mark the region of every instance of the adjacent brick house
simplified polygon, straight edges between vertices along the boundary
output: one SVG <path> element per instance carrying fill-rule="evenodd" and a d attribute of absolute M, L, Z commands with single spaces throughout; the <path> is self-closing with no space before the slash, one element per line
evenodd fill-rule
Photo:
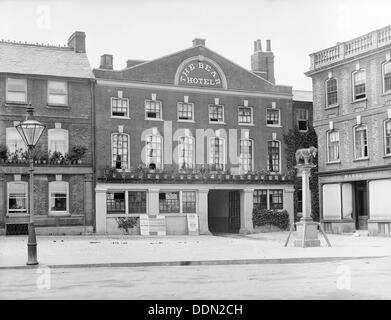
<path fill-rule="evenodd" d="M 34 116 L 47 127 L 38 144 L 35 160 L 35 225 L 38 234 L 46 234 L 79 233 L 92 230 L 94 225 L 93 186 L 94 133 L 92 124 L 93 114 L 93 89 L 94 79 L 85 50 L 85 33 L 76 31 L 69 39 L 67 46 L 61 47 L 11 42 L 0 42 L 0 148 L 7 149 L 7 156 L 3 153 L 0 165 L 0 233 L 22 233 L 28 221 L 28 166 L 26 162 L 25 147 L 14 126 L 25 119 L 27 103 L 31 103 L 35 110 Z M 84 149 L 86 153 L 77 161 Z"/>
<path fill-rule="evenodd" d="M 321 219 L 326 230 L 330 232 L 348 232 L 356 230 L 367 230 L 371 234 L 391 235 L 391 85 L 391 25 L 321 51 L 311 54 L 311 68 L 306 74 L 312 78 L 314 97 L 314 126 L 318 136 L 319 154 L 319 180 Z"/>
<path fill-rule="evenodd" d="M 286 175 L 285 150 L 282 131 L 292 126 L 292 87 L 274 84 L 274 57 L 268 40 L 266 51 L 262 51 L 260 39 L 254 43 L 254 52 L 251 58 L 252 71 L 246 70 L 206 47 L 204 39 L 195 39 L 191 48 L 150 61 L 128 60 L 125 69 L 113 71 L 113 56 L 106 54 L 101 56 L 101 66 L 93 71 L 97 81 L 95 92 L 96 116 L 96 232 L 101 233 L 111 233 L 122 232 L 118 227 L 128 218 L 140 217 L 140 223 L 130 232 L 148 234 L 188 234 L 190 221 L 195 216 L 201 235 L 216 231 L 249 232 L 253 229 L 252 218 L 253 205 L 271 209 L 287 209 L 293 222 L 293 185 Z"/>

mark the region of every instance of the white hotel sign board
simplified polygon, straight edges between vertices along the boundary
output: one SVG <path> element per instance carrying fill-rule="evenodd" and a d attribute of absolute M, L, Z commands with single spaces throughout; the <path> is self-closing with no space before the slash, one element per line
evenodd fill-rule
<path fill-rule="evenodd" d="M 198 215 L 196 214 L 187 214 L 188 232 L 189 235 L 198 235 L 199 233 L 198 219 Z"/>

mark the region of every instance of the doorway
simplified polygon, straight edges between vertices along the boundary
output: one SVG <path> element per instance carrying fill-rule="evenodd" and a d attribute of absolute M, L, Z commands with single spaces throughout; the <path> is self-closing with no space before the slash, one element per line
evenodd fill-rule
<path fill-rule="evenodd" d="M 358 230 L 368 230 L 368 190 L 367 181 L 358 181 L 353 184 L 354 186 L 354 204 L 355 208 L 354 212 L 356 228 Z"/>
<path fill-rule="evenodd" d="M 208 196 L 208 222 L 209 230 L 213 233 L 238 233 L 240 228 L 240 192 L 236 190 L 233 191 L 229 190 L 210 190 Z"/>

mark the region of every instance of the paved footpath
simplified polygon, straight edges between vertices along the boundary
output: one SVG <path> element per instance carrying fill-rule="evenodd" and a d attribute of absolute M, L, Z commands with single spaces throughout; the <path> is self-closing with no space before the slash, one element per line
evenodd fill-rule
<path fill-rule="evenodd" d="M 324 260 L 373 257 L 386 257 L 391 256 L 391 237 L 356 237 L 352 235 L 328 235 L 332 247 L 327 247 L 325 241 L 321 238 L 322 247 L 312 248 L 300 248 L 294 247 L 292 237 L 287 247 L 283 246 L 289 232 L 276 232 L 246 235 L 200 236 L 106 236 L 91 235 L 81 236 L 38 236 L 38 260 L 41 266 L 62 267 L 103 266 L 127 266 L 160 265 L 216 264 L 261 263 L 320 262 Z M 12 268 L 25 267 L 27 255 L 27 236 L 9 236 L 0 238 L 0 268 Z"/>

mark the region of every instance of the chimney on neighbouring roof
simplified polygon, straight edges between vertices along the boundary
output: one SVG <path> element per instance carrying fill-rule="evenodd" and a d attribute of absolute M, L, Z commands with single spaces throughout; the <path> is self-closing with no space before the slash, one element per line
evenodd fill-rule
<path fill-rule="evenodd" d="M 193 47 L 200 45 L 205 46 L 205 44 L 206 40 L 204 39 L 199 38 L 195 38 L 192 42 L 193 42 Z"/>
<path fill-rule="evenodd" d="M 109 54 L 105 54 L 101 56 L 100 65 L 100 69 L 104 69 L 113 70 L 113 56 Z"/>
<path fill-rule="evenodd" d="M 77 31 L 73 33 L 68 40 L 68 47 L 72 48 L 76 53 L 85 53 L 86 51 L 86 47 L 85 40 L 86 36 L 84 32 Z"/>
<path fill-rule="evenodd" d="M 271 41 L 269 40 L 266 41 L 266 50 L 264 53 L 261 46 L 261 40 L 256 40 L 254 43 L 254 52 L 251 57 L 251 70 L 258 75 L 263 78 L 274 84 L 275 84 L 274 69 L 274 55 L 271 49 Z"/>

